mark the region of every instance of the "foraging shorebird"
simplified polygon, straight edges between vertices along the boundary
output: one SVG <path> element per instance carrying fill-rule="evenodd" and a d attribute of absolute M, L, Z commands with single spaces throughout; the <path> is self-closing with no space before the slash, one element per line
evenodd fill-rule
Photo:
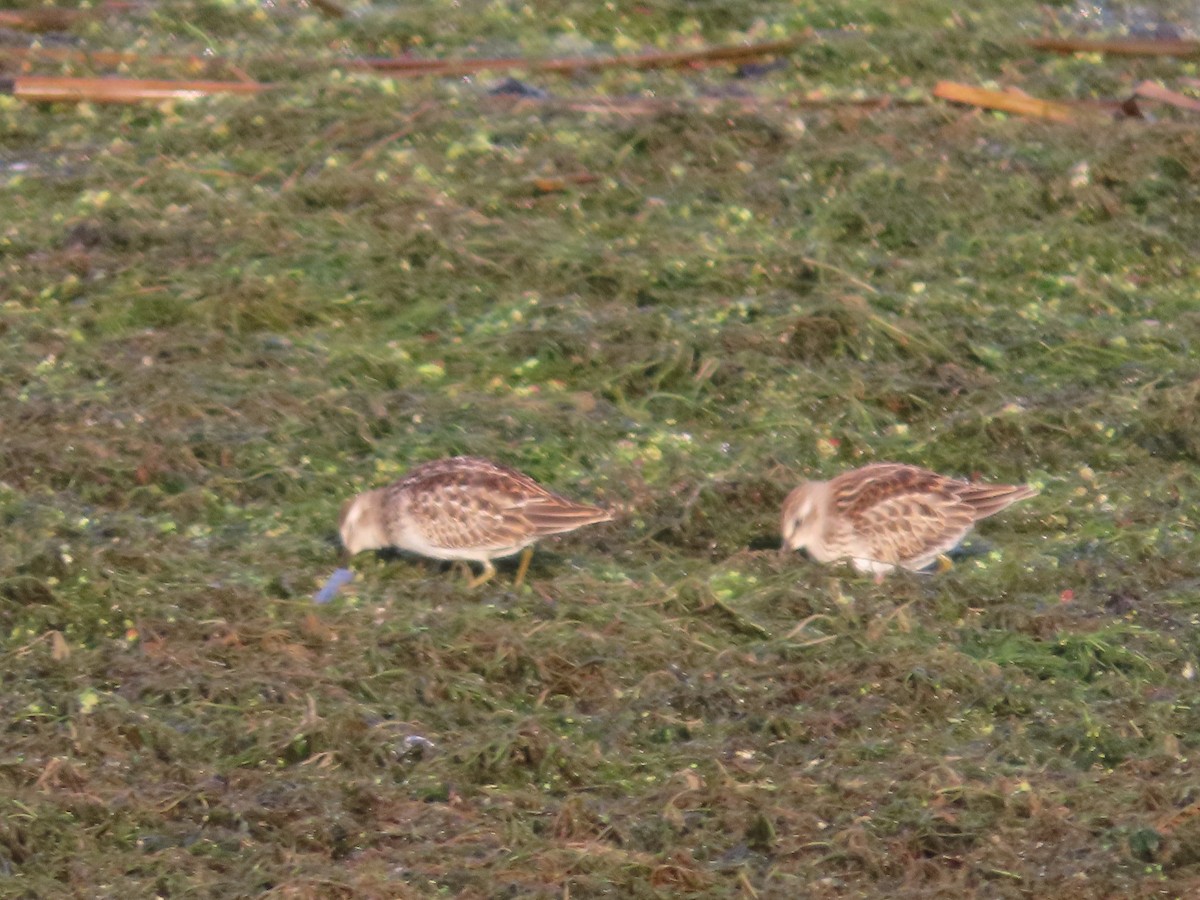
<path fill-rule="evenodd" d="M 960 543 L 976 522 L 999 512 L 1015 502 L 1037 495 L 1038 491 L 1026 485 L 983 484 L 953 479 L 916 466 L 879 462 L 849 471 L 827 481 L 808 481 L 792 491 L 783 503 L 781 524 L 784 550 L 806 549 L 810 556 L 821 563 L 849 559 L 858 571 L 876 573 L 877 579 L 899 567 L 915 571 L 926 567 Z"/>
<path fill-rule="evenodd" d="M 612 519 L 610 511 L 573 501 L 552 492 L 516 470 L 479 457 L 456 457 L 424 463 L 391 485 L 359 494 L 343 505 L 339 525 L 342 542 L 349 556 L 364 550 L 395 547 L 433 558 L 460 562 L 471 576 L 469 560 L 483 565 L 482 574 L 470 578 L 468 587 L 478 587 L 495 575 L 493 560 L 525 550 L 514 586 L 522 584 L 532 553 L 532 544 L 540 538 Z"/>

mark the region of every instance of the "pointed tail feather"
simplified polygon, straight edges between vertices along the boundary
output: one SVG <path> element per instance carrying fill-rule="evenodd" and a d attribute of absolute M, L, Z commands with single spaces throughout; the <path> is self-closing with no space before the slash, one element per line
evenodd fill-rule
<path fill-rule="evenodd" d="M 977 520 L 991 516 L 1020 501 L 1038 495 L 1038 490 L 1027 485 L 1003 485 L 971 484 L 960 492 L 960 499 L 971 507 Z"/>
<path fill-rule="evenodd" d="M 570 531 L 588 525 L 608 521 L 614 517 L 609 511 L 601 508 L 577 504 L 567 505 L 555 502 L 539 502 L 526 505 L 522 511 L 525 517 L 539 534 L 552 534 Z"/>

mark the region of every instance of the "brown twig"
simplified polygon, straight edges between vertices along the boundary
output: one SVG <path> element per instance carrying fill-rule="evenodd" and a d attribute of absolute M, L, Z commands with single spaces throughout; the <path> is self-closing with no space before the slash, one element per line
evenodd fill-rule
<path fill-rule="evenodd" d="M 1084 53 L 1097 53 L 1130 56 L 1167 56 L 1186 57 L 1200 55 L 1200 41 L 1163 39 L 1134 39 L 1034 38 L 1026 41 L 1027 45 L 1035 49 L 1063 54 Z"/>
<path fill-rule="evenodd" d="M 563 175 L 537 176 L 531 179 L 531 184 L 537 193 L 553 193 L 565 191 L 572 185 L 581 185 L 593 183 L 600 180 L 600 176 L 590 172 L 582 171 Z"/>
<path fill-rule="evenodd" d="M 1178 810 L 1163 818 L 1155 825 L 1155 830 L 1164 835 L 1170 835 L 1183 823 L 1200 815 L 1200 801 L 1196 801 L 1181 810 Z"/>
<path fill-rule="evenodd" d="M 1066 104 L 1034 98 L 1023 94 L 985 89 L 950 81 L 939 81 L 932 92 L 935 97 L 955 102 L 1059 122 L 1077 122 L 1076 111 Z"/>
<path fill-rule="evenodd" d="M 118 14 L 139 8 L 140 3 L 118 0 L 110 0 L 90 10 L 76 9 L 61 9 L 52 7 L 23 9 L 12 9 L 0 10 L 0 27 L 33 32 L 45 32 L 66 30 L 79 22 Z"/>
<path fill-rule="evenodd" d="M 68 29 L 78 22 L 93 17 L 93 12 L 85 10 L 46 8 L 36 8 L 23 10 L 0 10 L 0 27 L 33 32 L 61 31 Z"/>
<path fill-rule="evenodd" d="M 1200 101 L 1169 89 L 1155 82 L 1149 81 L 1144 81 L 1136 86 L 1133 93 L 1135 97 L 1162 102 L 1183 110 L 1195 112 L 1200 112 Z"/>
<path fill-rule="evenodd" d="M 250 76 L 246 71 L 236 64 L 232 62 L 226 62 L 225 64 L 231 74 L 238 78 L 243 83 L 251 84 L 255 83 L 255 79 Z"/>
<path fill-rule="evenodd" d="M 521 69 L 531 71 L 570 74 L 574 72 L 610 68 L 650 69 L 733 63 L 792 52 L 810 38 L 806 35 L 785 40 L 753 44 L 703 48 L 696 50 L 628 55 L 539 59 L 508 57 L 463 59 L 362 58 L 330 61 L 329 66 L 358 70 L 384 72 L 396 77 L 451 76 L 500 69 Z M 74 61 L 104 66 L 114 66 L 141 62 L 167 65 L 180 64 L 196 69 L 224 62 L 220 57 L 141 55 L 124 51 L 92 51 L 58 48 L 0 48 L 0 56 L 12 56 L 65 62 Z"/>
<path fill-rule="evenodd" d="M 529 71 L 571 74 L 576 72 L 612 68 L 645 69 L 672 68 L 739 62 L 762 57 L 793 52 L 810 38 L 806 35 L 790 39 L 754 44 L 702 48 L 697 50 L 610 56 L 533 59 L 519 57 L 438 59 L 370 58 L 349 60 L 341 64 L 351 68 L 387 72 L 393 76 L 414 77 L 429 75 L 460 75 L 495 69 L 520 69 Z"/>
<path fill-rule="evenodd" d="M 202 96 L 220 93 L 253 94 L 268 89 L 271 85 L 253 82 L 197 81 L 108 78 L 80 78 L 49 76 L 20 76 L 0 79 L 0 93 L 35 102 L 75 102 L 130 103 L 176 99 L 192 99 Z"/>

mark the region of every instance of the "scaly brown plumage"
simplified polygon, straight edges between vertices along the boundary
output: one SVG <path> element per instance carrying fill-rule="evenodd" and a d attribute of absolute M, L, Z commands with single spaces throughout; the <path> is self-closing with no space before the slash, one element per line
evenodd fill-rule
<path fill-rule="evenodd" d="M 436 559 L 481 562 L 484 571 L 469 582 L 472 587 L 483 584 L 496 573 L 491 560 L 517 553 L 543 537 L 610 520 L 611 514 L 602 508 L 574 502 L 545 488 L 528 476 L 515 470 L 479 457 L 455 457 L 422 464 L 391 485 L 357 495 L 344 505 L 339 524 L 342 543 L 351 556 L 363 550 L 395 547 Z M 519 569 L 516 584 L 522 583 L 531 549 Z"/>
<path fill-rule="evenodd" d="M 983 484 L 953 479 L 916 466 L 881 462 L 846 472 L 827 482 L 809 481 L 790 492 L 783 505 L 781 526 L 786 550 L 804 549 L 820 563 L 848 559 L 860 571 L 882 574 L 901 568 L 919 571 L 959 544 L 977 521 L 995 514 L 1015 502 L 1037 495 L 1037 490 L 1026 485 Z"/>

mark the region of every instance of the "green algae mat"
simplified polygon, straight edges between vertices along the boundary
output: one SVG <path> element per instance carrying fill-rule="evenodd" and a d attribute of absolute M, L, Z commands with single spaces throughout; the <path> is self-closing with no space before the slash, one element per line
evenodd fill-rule
<path fill-rule="evenodd" d="M 1038 34 L 1194 39 L 1194 6 L 1139 7 L 940 2 L 490 2 L 315 5 L 226 1 L 89 6 L 33 35 L 0 22 L 0 210 L 0 897 L 391 898 L 1134 898 L 1194 896 L 1200 888 L 1200 714 L 1196 705 L 1200 599 L 1200 115 L 1172 103 L 1120 105 L 1146 81 L 1195 99 L 1195 56 L 1050 55 L 1026 43 Z M 353 581 L 324 605 L 312 598 L 340 564 L 336 525 L 343 502 L 426 461 L 459 454 L 493 458 L 566 495 L 613 509 L 615 520 L 541 542 L 522 586 L 513 559 L 476 590 L 445 564 L 393 552 L 356 556 Z M 780 551 L 779 505 L 794 486 L 879 460 L 917 464 L 954 477 L 1035 485 L 1040 494 L 979 525 L 948 571 L 874 578 Z M 31 102 L 20 79 L 35 76 L 253 82 L 264 90 L 120 104 Z M 416 77 L 357 61 L 614 58 L 783 42 L 795 44 L 739 61 L 696 59 L 654 69 L 619 63 L 561 74 L 526 65 Z M 1057 122 L 946 102 L 932 93 L 941 80 L 1064 103 L 1079 114 Z"/>

